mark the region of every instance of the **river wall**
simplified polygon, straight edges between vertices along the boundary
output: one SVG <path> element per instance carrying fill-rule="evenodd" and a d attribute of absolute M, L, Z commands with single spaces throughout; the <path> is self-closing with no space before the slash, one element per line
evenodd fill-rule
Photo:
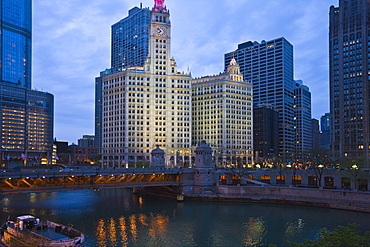
<path fill-rule="evenodd" d="M 349 210 L 370 213 L 370 193 L 362 192 L 339 190 L 315 189 L 311 188 L 281 187 L 277 187 L 273 186 L 269 187 L 253 186 L 217 186 L 216 193 L 209 193 L 211 192 L 195 195 L 187 195 L 187 199 L 194 199 L 212 201 L 222 201 L 272 203 L 299 205 L 323 207 L 337 209 Z"/>

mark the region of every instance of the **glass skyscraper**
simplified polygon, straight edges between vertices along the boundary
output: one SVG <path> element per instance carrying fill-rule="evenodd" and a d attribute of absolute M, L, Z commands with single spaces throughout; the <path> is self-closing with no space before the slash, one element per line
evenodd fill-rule
<path fill-rule="evenodd" d="M 330 113 L 325 113 L 322 117 L 321 115 L 320 124 L 321 129 L 320 136 L 320 147 L 326 149 L 330 149 Z"/>
<path fill-rule="evenodd" d="M 144 8 L 135 7 L 129 10 L 129 15 L 120 21 L 112 25 L 111 64 L 111 68 L 116 71 L 120 71 L 123 69 L 131 67 L 143 66 L 146 59 L 149 53 L 149 41 L 150 35 L 149 31 L 150 21 L 150 16 L 151 12 L 149 8 Z"/>
<path fill-rule="evenodd" d="M 255 106 L 267 104 L 273 106 L 275 110 L 279 112 L 279 152 L 284 161 L 288 162 L 293 160 L 294 142 L 294 112 L 293 110 L 294 98 L 293 99 L 295 84 L 293 77 L 293 46 L 283 37 L 271 41 L 253 42 L 249 41 L 238 45 L 238 50 L 225 54 L 225 69 L 234 57 L 240 66 L 240 70 L 246 80 L 251 82 L 253 86 L 253 102 Z"/>
<path fill-rule="evenodd" d="M 330 62 L 330 109 L 331 147 L 334 157 L 341 160 L 350 159 L 361 159 L 368 160 L 370 156 L 370 92 L 370 87 L 369 83 L 370 75 L 370 4 L 368 0 L 339 0 L 339 7 L 330 6 L 330 25 L 329 40 Z"/>
<path fill-rule="evenodd" d="M 31 71 L 32 37 L 32 0 L 0 0 L 0 12 L 1 16 L 0 21 L 0 49 L 1 53 L 0 62 L 0 74 L 1 82 L 7 82 L 18 85 L 25 88 L 31 88 Z"/>
<path fill-rule="evenodd" d="M 31 47 L 32 19 L 32 0 L 0 0 L 0 53 L 1 51 L 0 62 L 0 143 L 1 167 L 9 167 L 21 165 L 40 164 L 41 159 L 51 158 L 53 139 L 53 111 L 54 99 L 53 94 L 31 90 L 31 59 L 32 51 Z"/>
<path fill-rule="evenodd" d="M 312 131 L 312 125 L 311 102 L 311 94 L 308 87 L 304 85 L 302 80 L 296 80 L 296 86 L 294 90 L 294 127 L 295 133 L 294 137 L 295 157 L 295 161 L 304 163 L 308 161 L 313 146 L 312 145 L 313 140 Z M 318 127 L 317 130 L 318 133 Z"/>

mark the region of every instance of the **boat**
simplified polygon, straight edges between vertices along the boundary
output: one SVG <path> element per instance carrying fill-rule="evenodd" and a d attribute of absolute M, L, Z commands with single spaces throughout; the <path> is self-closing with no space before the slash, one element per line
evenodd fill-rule
<path fill-rule="evenodd" d="M 59 224 L 49 221 L 42 221 L 34 216 L 30 215 L 17 216 L 16 221 L 11 221 L 8 217 L 8 221 L 2 226 L 1 231 L 2 235 L 1 238 L 1 242 L 7 246 L 12 247 L 14 246 L 19 247 L 27 246 L 58 247 L 75 247 L 80 246 L 84 241 L 84 235 L 79 231 L 70 227 Z"/>

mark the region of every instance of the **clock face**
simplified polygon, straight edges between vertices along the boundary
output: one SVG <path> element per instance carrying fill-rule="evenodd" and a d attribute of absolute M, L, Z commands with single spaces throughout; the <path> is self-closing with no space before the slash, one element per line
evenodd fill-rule
<path fill-rule="evenodd" d="M 165 36 L 167 32 L 165 28 L 163 27 L 157 27 L 157 28 L 156 32 L 158 36 Z"/>

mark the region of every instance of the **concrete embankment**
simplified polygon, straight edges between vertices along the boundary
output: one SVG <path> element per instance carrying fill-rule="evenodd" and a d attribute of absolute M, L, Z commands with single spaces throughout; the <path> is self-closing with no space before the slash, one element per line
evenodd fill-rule
<path fill-rule="evenodd" d="M 299 205 L 320 207 L 365 212 L 370 213 L 370 192 L 362 192 L 339 190 L 316 189 L 308 188 L 269 187 L 239 186 L 217 186 L 218 192 L 217 194 L 205 193 L 198 195 L 186 195 L 186 199 L 195 200 L 218 201 L 248 202 L 253 203 L 273 203 Z"/>

